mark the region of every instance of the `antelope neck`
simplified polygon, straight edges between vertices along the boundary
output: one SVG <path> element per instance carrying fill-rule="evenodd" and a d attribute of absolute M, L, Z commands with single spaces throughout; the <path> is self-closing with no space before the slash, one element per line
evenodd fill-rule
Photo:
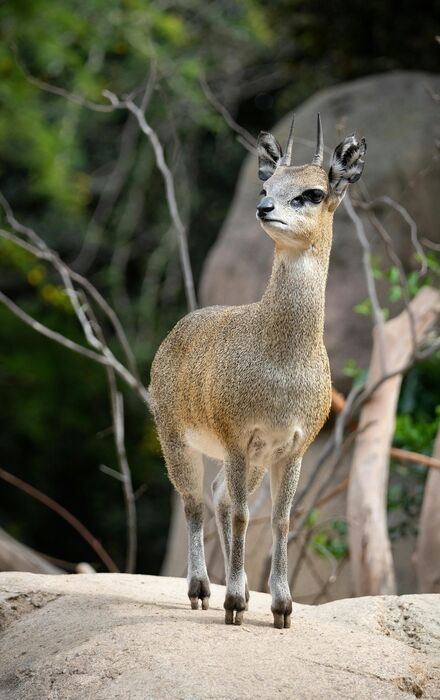
<path fill-rule="evenodd" d="M 296 349 L 301 349 L 302 354 L 311 352 L 322 347 L 324 323 L 325 291 L 329 258 L 329 253 L 319 254 L 310 249 L 296 255 L 292 255 L 276 248 L 271 276 L 265 292 L 260 302 L 261 337 L 266 348 L 271 354 L 282 357 L 294 354 Z"/>

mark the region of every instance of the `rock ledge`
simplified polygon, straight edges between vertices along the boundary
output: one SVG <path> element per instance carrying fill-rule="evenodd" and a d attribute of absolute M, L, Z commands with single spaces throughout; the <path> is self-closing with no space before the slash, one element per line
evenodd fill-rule
<path fill-rule="evenodd" d="M 357 698 L 440 698 L 440 595 L 389 596 L 341 600 L 315 607 L 294 604 L 291 630 L 276 630 L 271 627 L 270 597 L 261 593 L 251 593 L 250 607 L 242 627 L 225 626 L 223 609 L 224 587 L 213 585 L 210 611 L 191 611 L 186 596 L 186 583 L 183 579 L 109 574 L 49 576 L 20 573 L 1 573 L 0 578 L 0 694 L 1 700 L 84 698 L 99 699 L 192 698 Z"/>

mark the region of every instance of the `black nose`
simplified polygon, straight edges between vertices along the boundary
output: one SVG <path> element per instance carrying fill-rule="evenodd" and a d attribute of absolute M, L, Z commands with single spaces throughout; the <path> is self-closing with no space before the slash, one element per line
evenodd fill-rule
<path fill-rule="evenodd" d="M 263 217 L 268 213 L 273 210 L 275 206 L 274 201 L 270 196 L 264 196 L 257 206 L 257 210 L 258 216 Z"/>

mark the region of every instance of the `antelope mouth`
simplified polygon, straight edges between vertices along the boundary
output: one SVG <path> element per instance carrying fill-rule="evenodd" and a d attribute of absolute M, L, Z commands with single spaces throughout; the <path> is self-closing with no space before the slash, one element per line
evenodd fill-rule
<path fill-rule="evenodd" d="M 288 227 L 287 226 L 286 222 L 283 221 L 278 219 L 267 218 L 263 218 L 259 217 L 261 222 L 261 223 L 266 224 L 264 223 L 280 225 L 284 227 Z"/>

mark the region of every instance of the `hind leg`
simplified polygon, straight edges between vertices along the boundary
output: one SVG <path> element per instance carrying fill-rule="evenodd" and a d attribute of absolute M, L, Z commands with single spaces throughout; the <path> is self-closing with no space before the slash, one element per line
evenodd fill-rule
<path fill-rule="evenodd" d="M 226 487 L 224 471 L 222 468 L 212 483 L 212 491 L 215 510 L 215 514 L 219 537 L 224 559 L 225 573 L 226 581 L 228 576 L 232 535 L 232 521 L 231 500 Z"/>
<path fill-rule="evenodd" d="M 188 596 L 190 600 L 192 609 L 198 609 L 200 599 L 203 611 L 209 609 L 210 587 L 205 560 L 203 537 L 203 518 L 204 514 L 203 491 L 203 462 L 202 455 L 188 447 L 182 442 L 174 440 L 167 444 L 161 439 L 162 447 L 165 458 L 170 479 L 182 498 L 187 522 L 188 534 Z"/>
<path fill-rule="evenodd" d="M 221 469 L 212 484 L 212 489 L 217 526 L 224 559 L 226 582 L 228 578 L 232 536 L 232 512 L 231 499 L 226 486 L 224 469 Z M 265 473 L 265 469 L 260 467 L 250 467 L 247 485 L 249 494 L 252 494 L 260 485 Z M 246 574 L 245 575 L 245 594 L 246 610 L 248 609 L 249 593 L 249 589 Z"/>

